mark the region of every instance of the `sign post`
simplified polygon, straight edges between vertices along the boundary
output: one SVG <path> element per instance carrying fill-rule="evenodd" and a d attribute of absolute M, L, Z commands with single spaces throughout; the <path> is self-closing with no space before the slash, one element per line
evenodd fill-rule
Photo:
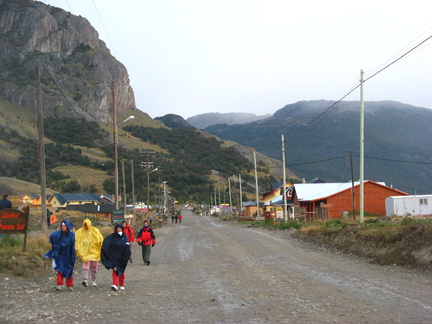
<path fill-rule="evenodd" d="M 0 212 L 0 234 L 25 234 L 24 239 L 23 252 L 25 252 L 27 240 L 27 232 L 29 217 L 29 206 L 25 207 L 23 212 L 16 209 L 2 209 Z"/>
<path fill-rule="evenodd" d="M 112 213 L 112 221 L 113 223 L 122 222 L 124 219 L 124 210 L 113 210 Z"/>

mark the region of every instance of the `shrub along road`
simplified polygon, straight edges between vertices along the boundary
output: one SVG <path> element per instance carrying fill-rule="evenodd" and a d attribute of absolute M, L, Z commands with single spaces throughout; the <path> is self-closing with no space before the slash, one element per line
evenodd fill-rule
<path fill-rule="evenodd" d="M 1 276 L 0 285 L 0 322 L 58 322 L 95 323 L 118 322 L 130 323 L 140 321 L 151 323 L 352 323 L 429 323 L 432 315 L 432 275 L 425 271 L 404 269 L 399 267 L 372 265 L 365 260 L 353 256 L 338 254 L 292 238 L 289 231 L 272 231 L 255 229 L 210 217 L 195 216 L 185 211 L 182 224 L 166 224 L 161 229 L 155 228 L 158 244 L 153 248 L 150 266 L 143 265 L 139 246 L 133 245 L 133 264 L 129 264 L 126 270 L 126 292 L 114 292 L 109 289 L 111 282 L 111 272 L 100 266 L 98 287 L 81 287 L 80 263 L 75 266 L 75 291 L 54 291 L 54 278 L 45 276 L 35 279 L 26 279 Z"/>

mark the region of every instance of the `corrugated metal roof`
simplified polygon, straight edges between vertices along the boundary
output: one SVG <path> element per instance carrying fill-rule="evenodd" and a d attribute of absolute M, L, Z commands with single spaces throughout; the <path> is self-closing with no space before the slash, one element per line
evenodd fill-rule
<path fill-rule="evenodd" d="M 298 200 L 303 201 L 312 201 L 329 197 L 337 193 L 345 190 L 351 188 L 353 182 L 346 182 L 344 183 L 314 183 L 298 184 L 294 184 L 294 186 Z M 385 186 L 385 182 L 374 182 L 376 183 Z M 354 186 L 361 184 L 358 180 L 357 182 L 354 182 Z"/>
<path fill-rule="evenodd" d="M 98 195 L 91 193 L 56 193 L 54 194 L 53 194 L 62 205 L 69 201 L 95 201 L 100 202 L 101 200 Z"/>
<path fill-rule="evenodd" d="M 392 196 L 386 198 L 399 199 L 407 199 L 424 198 L 432 198 L 432 194 L 426 194 L 424 195 L 417 195 L 401 196 Z"/>

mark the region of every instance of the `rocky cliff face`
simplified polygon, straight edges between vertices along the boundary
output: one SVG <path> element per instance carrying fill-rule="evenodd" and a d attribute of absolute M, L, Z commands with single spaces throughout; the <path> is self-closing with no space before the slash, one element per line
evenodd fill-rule
<path fill-rule="evenodd" d="M 42 100 L 44 111 L 48 114 L 53 114 L 59 117 L 84 117 L 88 119 L 96 119 L 102 122 L 108 122 L 112 113 L 112 98 L 111 83 L 114 82 L 117 112 L 135 107 L 133 90 L 128 84 L 129 78 L 126 68 L 111 55 L 104 42 L 100 40 L 96 31 L 85 18 L 76 16 L 60 9 L 30 0 L 0 0 L 0 79 L 0 97 L 25 106 L 33 107 L 35 94 L 34 78 L 35 62 L 39 61 L 41 65 Z"/>

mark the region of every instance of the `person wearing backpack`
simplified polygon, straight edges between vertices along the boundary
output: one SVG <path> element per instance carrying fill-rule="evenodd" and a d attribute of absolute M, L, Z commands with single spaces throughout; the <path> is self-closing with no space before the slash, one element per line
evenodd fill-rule
<path fill-rule="evenodd" d="M 154 232 L 150 226 L 147 220 L 144 220 L 143 226 L 138 233 L 136 240 L 138 244 L 142 246 L 142 257 L 145 265 L 150 265 L 150 258 L 152 246 L 153 248 L 156 243 L 156 240 Z"/>

